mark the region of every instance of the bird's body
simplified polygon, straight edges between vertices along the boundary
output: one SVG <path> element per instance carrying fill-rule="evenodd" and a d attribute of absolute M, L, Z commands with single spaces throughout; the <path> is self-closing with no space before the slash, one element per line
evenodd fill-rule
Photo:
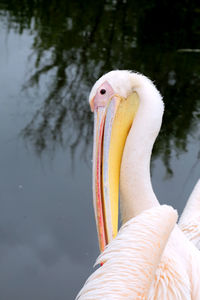
<path fill-rule="evenodd" d="M 109 245 L 97 260 L 96 264 L 103 263 L 103 266 L 91 275 L 77 297 L 80 300 L 133 299 L 146 299 L 155 274 L 156 269 L 170 233 L 176 221 L 177 217 L 175 212 L 172 208 L 165 206 L 159 206 L 144 212 L 132 219 L 122 226 L 116 238 Z"/>
<path fill-rule="evenodd" d="M 142 245 L 146 243 L 146 237 L 136 245 L 130 243 L 133 232 L 128 228 L 137 217 L 150 209 L 159 207 L 159 203 L 152 189 L 150 174 L 150 160 L 153 145 L 160 129 L 164 107 L 160 94 L 151 81 L 145 76 L 127 71 L 112 71 L 100 78 L 93 87 L 90 96 L 90 104 L 96 115 L 95 136 L 98 142 L 97 151 L 94 146 L 94 157 L 97 161 L 93 171 L 98 170 L 96 179 L 93 184 L 97 225 L 101 251 L 105 246 L 115 235 L 115 222 L 116 214 L 110 214 L 111 209 L 116 210 L 116 203 L 118 195 L 113 187 L 119 182 L 119 178 L 116 174 L 120 172 L 120 191 L 122 222 L 126 225 L 127 230 L 122 242 L 126 244 L 127 253 L 122 251 L 122 244 L 118 238 L 109 244 L 98 262 L 102 262 L 106 265 L 102 267 L 93 274 L 91 278 L 106 276 L 110 265 L 112 269 L 112 257 L 117 259 L 115 267 L 111 270 L 113 275 L 116 271 L 115 275 L 121 289 L 129 287 L 130 294 L 123 293 L 106 294 L 103 285 L 95 297 L 95 289 L 97 290 L 102 281 L 88 281 L 80 294 L 80 299 L 113 299 L 184 300 L 200 299 L 200 254 L 198 250 L 176 225 L 164 250 L 147 294 L 141 294 L 134 297 L 131 291 L 138 286 L 134 278 L 123 275 L 135 267 L 131 263 L 131 251 L 142 252 L 144 257 L 149 250 Z M 131 125 L 124 126 L 123 119 L 123 107 L 130 112 L 133 108 Z M 191 232 L 198 232 L 193 220 L 197 218 L 191 218 L 191 224 L 187 227 L 187 217 L 185 217 L 182 226 Z M 119 129 L 124 127 L 127 133 L 123 146 L 118 140 L 114 128 L 118 127 L 119 137 L 123 136 Z M 112 290 L 116 291 L 117 282 L 110 278 L 108 282 Z M 118 149 L 112 148 L 112 143 L 118 146 L 123 155 L 122 159 L 114 152 Z M 93 298 L 87 297 L 88 283 L 93 291 Z M 195 238 L 195 245 L 200 241 L 199 232 Z M 99 129 L 105 128 L 99 140 Z M 148 267 L 147 261 L 142 267 Z M 136 106 L 135 98 L 139 99 Z M 112 253 L 112 256 L 106 255 L 106 253 Z M 102 163 L 98 162 L 102 156 Z M 138 277 L 142 274 L 138 270 Z M 190 209 L 192 215 L 195 211 Z M 195 206 L 190 204 L 190 208 Z"/>
<path fill-rule="evenodd" d="M 200 253 L 195 247 L 185 236 L 177 226 L 176 226 L 172 232 L 169 239 L 160 262 L 156 271 L 156 274 L 151 286 L 149 294 L 147 299 L 152 300 L 158 299 L 169 300 L 169 299 L 180 300 L 200 299 L 200 288 L 199 284 L 200 272 Z"/>

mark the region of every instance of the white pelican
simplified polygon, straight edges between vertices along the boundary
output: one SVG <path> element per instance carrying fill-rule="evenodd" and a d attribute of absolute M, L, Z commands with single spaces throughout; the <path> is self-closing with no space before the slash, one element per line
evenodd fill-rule
<path fill-rule="evenodd" d="M 101 252 L 108 245 L 104 253 L 97 262 L 105 264 L 93 274 L 81 291 L 77 299 L 144 299 L 181 300 L 200 299 L 200 254 L 198 250 L 187 238 L 176 225 L 172 232 L 148 291 L 140 292 L 142 296 L 135 296 L 132 290 L 134 280 L 129 282 L 129 275 L 137 260 L 130 256 L 129 248 L 145 256 L 148 251 L 145 238 L 135 245 L 131 244 L 133 232 L 129 229 L 134 222 L 134 218 L 148 209 L 160 207 L 152 188 L 150 174 L 150 161 L 152 148 L 161 126 L 164 107 L 161 95 L 151 81 L 143 75 L 127 71 L 111 71 L 100 78 L 92 88 L 89 99 L 92 111 L 94 111 L 94 137 L 93 160 L 93 193 L 95 214 L 100 248 Z M 120 236 L 114 241 L 110 243 L 117 233 L 118 227 L 118 202 L 119 180 L 120 182 L 120 205 L 123 224 L 126 224 L 127 231 L 122 230 Z M 112 295 L 104 290 L 102 283 L 103 277 L 107 278 L 110 291 L 119 291 Z M 193 228 L 184 221 L 184 212 L 182 225 L 186 232 L 190 231 L 194 232 Z M 112 266 L 112 257 L 116 257 L 116 265 Z M 148 263 L 144 261 L 143 268 L 148 268 Z M 138 279 L 143 275 L 138 270 Z M 110 277 L 106 277 L 108 273 L 113 275 Z M 124 244 L 127 251 L 123 251 Z M 149 235 L 149 244 L 152 237 Z M 192 217 L 191 224 L 195 218 Z M 120 285 L 120 291 L 117 290 Z M 113 281 L 112 278 L 118 279 Z"/>

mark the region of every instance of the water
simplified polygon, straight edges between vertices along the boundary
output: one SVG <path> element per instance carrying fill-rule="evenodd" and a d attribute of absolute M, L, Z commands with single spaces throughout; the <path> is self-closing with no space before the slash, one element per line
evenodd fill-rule
<path fill-rule="evenodd" d="M 167 28 L 162 13 L 166 8 L 162 4 L 158 7 L 143 0 L 143 5 L 125 1 L 89 2 L 85 5 L 81 2 L 51 1 L 12 1 L 1 1 L 0 6 L 0 157 L 0 289 L 1 299 L 73 299 L 90 273 L 98 253 L 98 246 L 92 206 L 91 176 L 92 168 L 91 158 L 92 146 L 92 118 L 87 101 L 89 91 L 95 80 L 106 71 L 117 68 L 138 70 L 153 79 L 164 97 L 166 109 L 162 130 L 154 149 L 152 167 L 152 180 L 155 191 L 161 203 L 171 204 L 181 212 L 190 193 L 200 174 L 199 154 L 200 144 L 199 132 L 200 102 L 200 74 L 199 53 L 200 43 L 197 18 L 198 10 L 193 2 L 187 7 L 175 5 Z M 184 21 L 191 19 L 190 28 Z"/>

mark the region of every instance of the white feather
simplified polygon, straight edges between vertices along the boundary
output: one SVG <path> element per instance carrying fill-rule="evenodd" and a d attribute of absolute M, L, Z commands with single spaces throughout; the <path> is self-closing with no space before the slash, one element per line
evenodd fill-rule
<path fill-rule="evenodd" d="M 165 206 L 160 206 L 144 212 L 138 216 L 132 219 L 121 228 L 117 236 L 107 247 L 97 260 L 96 264 L 104 263 L 103 265 L 91 275 L 80 292 L 76 299 L 83 300 L 114 299 L 146 299 L 152 281 L 155 274 L 156 268 L 160 260 L 161 255 L 170 233 L 173 228 L 177 218 L 177 214 L 171 207 Z"/>
<path fill-rule="evenodd" d="M 200 179 L 195 186 L 193 191 L 189 198 L 186 206 L 179 221 L 179 225 L 181 229 L 185 234 L 189 240 L 193 242 L 196 247 L 200 250 Z"/>

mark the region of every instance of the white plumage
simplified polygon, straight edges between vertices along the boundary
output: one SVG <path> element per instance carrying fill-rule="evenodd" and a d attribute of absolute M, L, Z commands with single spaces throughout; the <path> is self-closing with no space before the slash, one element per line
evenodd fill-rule
<path fill-rule="evenodd" d="M 179 221 L 179 225 L 182 231 L 183 231 L 190 241 L 192 241 L 195 246 L 200 250 L 200 180 L 199 180 L 196 185 L 191 195 L 190 196 L 186 206 L 183 212 Z"/>
<path fill-rule="evenodd" d="M 177 219 L 177 214 L 171 207 L 165 206 L 161 206 L 146 211 L 124 224 L 117 236 L 108 246 L 98 259 L 96 264 L 104 263 L 102 267 L 101 267 L 91 275 L 77 297 L 77 299 L 85 300 L 112 299 L 144 299 L 148 294 L 151 283 L 154 276 L 156 268 L 160 260 L 161 255 L 170 233 Z"/>
<path fill-rule="evenodd" d="M 163 214 L 163 224 L 158 215 L 160 207 L 152 188 L 150 174 L 150 159 L 153 145 L 160 129 L 164 107 L 160 93 L 149 79 L 145 76 L 127 71 L 112 71 L 100 78 L 95 84 L 90 94 L 90 103 L 96 97 L 98 89 L 107 81 L 116 94 L 126 98 L 134 91 L 139 95 L 139 108 L 128 135 L 124 149 L 120 173 L 120 192 L 122 219 L 125 224 L 115 240 L 110 243 L 96 263 L 104 262 L 104 265 L 89 278 L 79 295 L 77 299 L 144 299 L 153 300 L 157 299 L 168 300 L 200 300 L 200 254 L 194 244 L 199 247 L 200 239 L 200 182 L 196 187 L 181 218 L 180 225 L 186 236 L 176 225 L 169 239 L 154 276 L 150 267 L 155 266 L 154 256 L 159 247 L 163 248 L 166 240 L 166 231 L 163 235 L 162 228 L 167 221 L 167 215 Z M 151 280 L 150 288 L 146 288 L 149 277 Z M 157 248 L 154 239 L 157 232 L 157 239 Z"/>

